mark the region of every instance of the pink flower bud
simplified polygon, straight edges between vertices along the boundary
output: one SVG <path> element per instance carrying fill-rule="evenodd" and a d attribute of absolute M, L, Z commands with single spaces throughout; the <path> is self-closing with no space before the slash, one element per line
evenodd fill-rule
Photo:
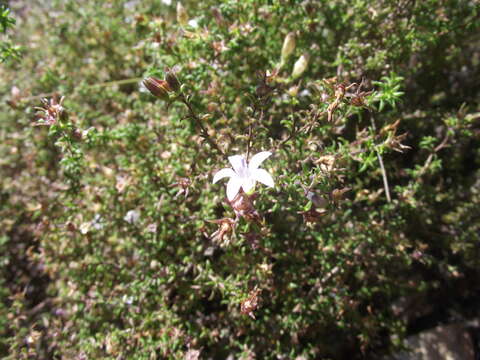
<path fill-rule="evenodd" d="M 165 79 L 171 89 L 175 92 L 179 91 L 181 85 L 179 81 L 174 72 L 175 71 L 169 70 L 166 73 Z"/>
<path fill-rule="evenodd" d="M 169 98 L 169 92 L 172 91 L 167 81 L 158 79 L 154 77 L 149 77 L 143 80 L 143 85 L 149 90 L 151 94 L 159 98 L 164 100 L 168 100 Z"/>

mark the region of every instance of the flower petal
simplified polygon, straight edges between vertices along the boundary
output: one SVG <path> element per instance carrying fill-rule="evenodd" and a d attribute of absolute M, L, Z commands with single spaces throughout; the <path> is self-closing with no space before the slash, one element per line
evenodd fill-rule
<path fill-rule="evenodd" d="M 262 169 L 256 169 L 251 172 L 251 177 L 255 180 L 260 182 L 270 187 L 274 187 L 274 181 L 272 177 L 266 170 Z"/>
<path fill-rule="evenodd" d="M 247 168 L 245 159 L 243 155 L 233 155 L 235 156 L 231 156 L 228 158 L 233 168 L 237 174 L 239 174 L 243 173 L 243 169 Z"/>
<path fill-rule="evenodd" d="M 244 192 L 248 194 L 255 186 L 255 179 L 251 177 L 247 177 L 249 178 L 244 178 L 242 184 L 242 188 L 244 191 Z"/>
<path fill-rule="evenodd" d="M 233 176 L 235 177 L 231 177 L 227 184 L 227 197 L 229 201 L 232 201 L 238 193 L 242 184 L 242 179 L 237 176 Z"/>
<path fill-rule="evenodd" d="M 232 177 L 236 176 L 235 172 L 230 168 L 224 168 L 216 173 L 213 178 L 213 185 L 221 179 L 227 177 Z"/>
<path fill-rule="evenodd" d="M 268 151 L 262 151 L 264 152 L 260 152 L 254 155 L 251 159 L 248 166 L 251 171 L 257 169 L 263 161 L 269 157 L 272 153 Z"/>

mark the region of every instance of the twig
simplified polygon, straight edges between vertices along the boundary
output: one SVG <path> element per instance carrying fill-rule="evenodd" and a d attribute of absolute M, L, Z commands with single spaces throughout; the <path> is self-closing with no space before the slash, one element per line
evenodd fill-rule
<path fill-rule="evenodd" d="M 391 203 L 391 199 L 388 181 L 387 174 L 384 166 L 383 159 L 380 153 L 377 148 L 375 148 L 377 155 L 378 160 L 380 165 L 383 181 L 387 202 Z M 371 118 L 370 116 L 372 128 L 376 134 L 376 127 L 373 114 L 371 114 Z"/>
<path fill-rule="evenodd" d="M 247 151 L 246 158 L 247 162 L 248 162 L 251 151 L 252 146 L 253 128 L 253 122 L 255 121 L 257 112 L 258 112 L 258 108 L 256 104 L 253 107 L 253 112 L 251 116 L 252 121 L 249 122 L 248 136 L 247 145 Z M 261 123 L 263 122 L 264 114 L 264 109 L 260 107 L 260 118 L 258 122 Z"/>
<path fill-rule="evenodd" d="M 190 118 L 194 120 L 200 129 L 201 131 L 201 135 L 210 145 L 213 148 L 223 157 L 226 159 L 228 158 L 226 156 L 217 144 L 211 137 L 208 133 L 207 129 L 203 126 L 202 121 L 196 114 L 191 105 L 191 104 L 183 94 L 180 96 L 180 100 L 186 105 L 189 112 L 189 114 Z"/>
<path fill-rule="evenodd" d="M 287 143 L 289 141 L 293 139 L 300 133 L 306 132 L 310 132 L 316 122 L 321 115 L 322 117 L 325 113 L 324 111 L 319 113 L 315 112 L 312 120 L 305 124 L 300 128 L 297 131 L 296 123 L 296 119 L 294 116 L 294 123 L 293 130 L 289 135 L 288 137 L 281 141 L 274 147 L 274 151 L 276 151 L 281 147 Z"/>
<path fill-rule="evenodd" d="M 47 308 L 49 308 L 52 304 L 53 302 L 51 298 L 48 298 L 46 299 L 27 311 L 27 315 L 28 317 L 32 317 L 37 315 L 40 313 L 45 312 Z"/>
<path fill-rule="evenodd" d="M 247 146 L 247 151 L 246 158 L 247 162 L 248 162 L 251 150 L 252 136 L 252 120 L 250 120 L 249 123 L 248 135 Z M 255 116 L 255 113 L 252 115 Z"/>

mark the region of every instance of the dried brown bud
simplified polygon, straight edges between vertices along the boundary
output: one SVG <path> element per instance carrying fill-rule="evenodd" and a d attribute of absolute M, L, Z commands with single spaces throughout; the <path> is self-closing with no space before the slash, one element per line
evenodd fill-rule
<path fill-rule="evenodd" d="M 239 192 L 233 200 L 228 202 L 233 209 L 237 217 L 243 217 L 247 220 L 251 221 L 255 221 L 259 223 L 261 222 L 261 217 L 255 208 L 254 209 L 253 200 L 254 196 L 249 196 L 243 192 Z"/>
<path fill-rule="evenodd" d="M 170 185 L 170 187 L 172 187 L 176 186 L 180 188 L 174 198 L 176 198 L 180 196 L 182 194 L 184 194 L 184 197 L 187 198 L 189 193 L 189 189 L 192 184 L 192 181 L 188 178 L 179 178 L 178 181 Z"/>
<path fill-rule="evenodd" d="M 354 87 L 356 88 L 356 91 L 352 93 L 346 93 L 345 96 L 350 99 L 350 104 L 357 107 L 362 107 L 368 109 L 370 109 L 369 108 L 366 102 L 366 97 L 372 94 L 373 91 L 362 91 L 362 89 L 365 85 L 367 83 L 367 79 L 362 79 L 361 83 L 359 84 L 354 83 L 350 84 L 347 88 L 347 90 L 349 90 Z"/>
<path fill-rule="evenodd" d="M 331 123 L 334 119 L 333 120 L 333 115 L 336 110 L 339 106 L 345 95 L 347 89 L 345 85 L 343 84 L 339 84 L 334 87 L 335 95 L 335 100 L 331 103 L 329 105 L 327 109 L 327 121 Z"/>
<path fill-rule="evenodd" d="M 365 106 L 364 98 L 362 97 L 356 96 L 358 97 L 353 97 L 350 101 L 350 103 L 354 106 L 358 107 L 362 107 Z"/>
<path fill-rule="evenodd" d="M 219 229 L 214 232 L 210 237 L 213 241 L 223 243 L 224 241 L 224 237 L 227 235 L 231 235 L 233 232 L 236 224 L 235 220 L 234 220 L 230 218 L 221 218 L 223 219 L 213 220 L 208 220 L 208 222 L 214 223 L 219 225 Z"/>
<path fill-rule="evenodd" d="M 387 138 L 384 142 L 385 146 L 393 150 L 401 153 L 405 150 L 411 149 L 411 147 L 403 144 L 402 143 L 406 138 L 408 134 L 404 133 L 400 135 L 396 135 L 397 130 L 400 123 L 400 119 L 391 124 L 387 125 L 380 130 L 380 135 L 388 134 Z"/>
<path fill-rule="evenodd" d="M 169 94 L 172 90 L 167 82 L 168 81 L 158 79 L 158 78 L 153 77 L 149 77 L 143 80 L 143 85 L 149 90 L 151 94 L 163 100 L 168 100 L 169 98 Z"/>
<path fill-rule="evenodd" d="M 67 230 L 71 232 L 75 232 L 77 229 L 75 225 L 71 222 L 68 222 L 66 225 Z"/>
<path fill-rule="evenodd" d="M 169 86 L 172 91 L 177 92 L 181 89 L 180 88 L 181 85 L 178 79 L 175 74 L 175 72 L 169 69 L 166 73 L 165 79 Z"/>
<path fill-rule="evenodd" d="M 330 172 L 334 170 L 335 168 L 335 156 L 331 155 L 323 155 L 315 161 L 315 164 L 319 165 L 321 170 L 324 172 Z"/>
<path fill-rule="evenodd" d="M 81 141 L 83 139 L 83 135 L 82 131 L 78 129 L 74 129 L 72 134 L 74 138 L 75 139 L 79 141 Z"/>
<path fill-rule="evenodd" d="M 55 124 L 59 121 L 63 122 L 68 119 L 68 115 L 65 109 L 62 104 L 63 104 L 64 97 L 60 97 L 62 98 L 58 102 L 56 97 L 49 100 L 45 98 L 42 99 L 43 107 L 36 107 L 35 109 L 41 113 L 37 114 L 38 121 L 32 125 L 37 126 L 43 125 L 48 126 Z"/>
<path fill-rule="evenodd" d="M 400 118 L 393 123 L 394 124 L 389 124 L 383 127 L 380 131 L 380 135 L 389 134 L 387 133 L 392 132 L 395 134 L 397 130 L 400 123 Z"/>
<path fill-rule="evenodd" d="M 403 144 L 402 143 L 405 139 L 407 137 L 408 133 L 403 133 L 405 134 L 397 135 L 398 136 L 393 135 L 389 136 L 387 140 L 385 142 L 385 146 L 393 150 L 401 153 L 405 150 L 411 149 L 411 147 Z"/>
<path fill-rule="evenodd" d="M 314 206 L 311 206 L 313 207 L 306 211 L 298 212 L 298 213 L 302 215 L 305 223 L 314 223 L 319 222 L 321 218 L 327 214 L 329 212 L 325 209 L 318 209 Z"/>
<path fill-rule="evenodd" d="M 242 300 L 241 307 L 241 313 L 245 315 L 249 315 L 251 318 L 255 319 L 254 313 L 253 313 L 258 307 L 258 295 L 262 291 L 258 289 L 254 289 L 249 293 L 249 297 L 243 301 Z"/>
<path fill-rule="evenodd" d="M 347 187 L 346 188 L 340 189 L 334 189 L 331 194 L 332 201 L 335 203 L 337 203 L 344 198 L 344 194 L 352 189 Z"/>
<path fill-rule="evenodd" d="M 338 84 L 335 91 L 335 97 L 340 100 L 342 99 L 345 94 L 346 90 L 346 86 L 345 85 L 341 83 L 342 84 Z"/>
<path fill-rule="evenodd" d="M 312 191 L 307 191 L 305 195 L 307 198 L 307 199 L 311 201 L 314 207 L 315 206 L 317 208 L 323 209 L 327 207 L 328 205 L 328 200 L 323 196 L 321 196 Z"/>

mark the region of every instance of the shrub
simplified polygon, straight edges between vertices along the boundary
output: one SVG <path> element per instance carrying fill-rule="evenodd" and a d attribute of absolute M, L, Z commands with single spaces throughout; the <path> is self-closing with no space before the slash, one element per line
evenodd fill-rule
<path fill-rule="evenodd" d="M 478 79 L 479 40 L 478 6 L 472 1 L 284 1 L 210 1 L 182 3 L 66 0 L 28 6 L 26 19 L 20 17 L 15 40 L 26 48 L 20 62 L 6 66 L 2 94 L 11 107 L 0 115 L 2 187 L 2 271 L 9 275 L 2 285 L 2 346 L 11 358 L 82 358 L 86 359 L 225 358 L 373 358 L 401 348 L 403 338 L 437 321 L 478 315 L 478 298 L 479 184 Z M 257 184 L 253 193 L 241 193 L 231 202 L 226 197 L 224 182 L 211 183 L 216 172 L 229 166 L 228 156 L 244 154 L 247 159 L 264 150 L 273 153 L 261 166 L 274 177 L 274 188 Z"/>

